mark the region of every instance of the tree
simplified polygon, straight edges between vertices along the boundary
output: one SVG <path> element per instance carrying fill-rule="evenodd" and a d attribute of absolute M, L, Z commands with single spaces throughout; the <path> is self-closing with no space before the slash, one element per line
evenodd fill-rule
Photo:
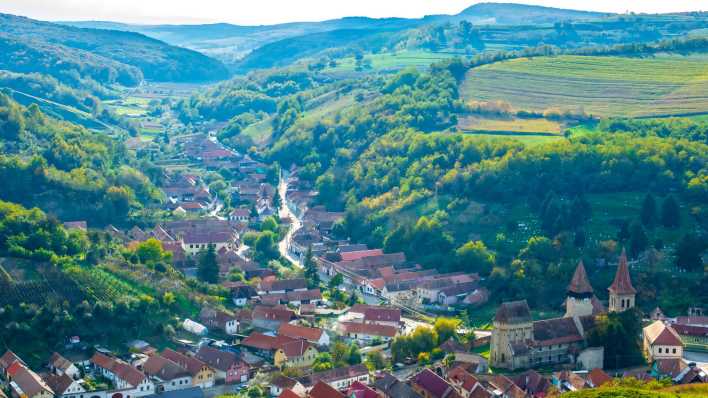
<path fill-rule="evenodd" d="M 343 283 L 344 279 L 343 275 L 341 273 L 337 273 L 329 282 L 328 285 L 329 289 L 334 289 L 341 285 Z"/>
<path fill-rule="evenodd" d="M 332 359 L 333 366 L 337 368 L 340 367 L 344 367 L 348 362 L 351 351 L 351 348 L 345 344 L 337 340 L 330 348 L 330 352 Z"/>
<path fill-rule="evenodd" d="M 332 355 L 328 352 L 323 352 L 318 354 L 312 366 L 313 370 L 316 372 L 332 369 L 333 367 L 333 362 Z"/>
<path fill-rule="evenodd" d="M 700 272 L 703 270 L 703 264 L 701 256 L 704 251 L 708 248 L 708 241 L 703 237 L 688 233 L 681 238 L 675 250 L 676 265 L 681 268 L 689 271 Z"/>
<path fill-rule="evenodd" d="M 679 206 L 676 200 L 673 195 L 669 194 L 663 201 L 662 206 L 661 221 L 664 227 L 669 228 L 675 228 L 679 227 L 681 223 L 680 210 Z"/>
<path fill-rule="evenodd" d="M 199 260 L 197 274 L 199 279 L 205 282 L 213 283 L 217 283 L 219 270 L 215 249 L 215 245 L 209 244 L 207 249 L 199 254 Z"/>
<path fill-rule="evenodd" d="M 457 340 L 457 330 L 461 323 L 460 319 L 439 317 L 435 321 L 434 325 L 434 329 L 437 334 L 440 343 L 444 342 L 451 338 Z"/>
<path fill-rule="evenodd" d="M 347 363 L 350 365 L 361 364 L 362 360 L 361 354 L 358 346 L 354 343 L 352 343 L 349 348 L 348 358 L 347 359 Z"/>
<path fill-rule="evenodd" d="M 309 246 L 304 259 L 303 263 L 304 273 L 304 277 L 307 279 L 309 288 L 315 288 L 319 286 L 320 280 L 318 271 L 317 266 L 314 259 L 311 246 Z"/>
<path fill-rule="evenodd" d="M 371 371 L 378 370 L 382 369 L 386 367 L 386 361 L 381 351 L 371 351 L 366 354 L 365 364 Z"/>
<path fill-rule="evenodd" d="M 418 363 L 421 365 L 425 365 L 430 364 L 430 353 L 428 352 L 420 352 L 417 357 Z"/>
<path fill-rule="evenodd" d="M 630 243 L 629 241 L 630 255 L 633 257 L 635 257 L 648 248 L 649 240 L 644 229 L 642 225 L 639 221 L 633 221 L 630 227 Z"/>
<path fill-rule="evenodd" d="M 479 241 L 469 241 L 455 251 L 458 264 L 458 269 L 470 272 L 477 272 L 484 276 L 489 275 L 495 264 L 495 255 L 490 251 L 487 248 L 483 242 L 478 240 Z"/>
<path fill-rule="evenodd" d="M 604 367 L 614 369 L 639 365 L 644 363 L 639 336 L 641 335 L 641 316 L 636 308 L 619 313 L 610 313 L 597 317 L 595 325 L 589 332 L 588 340 L 591 346 L 603 346 L 605 351 L 604 358 Z"/>
<path fill-rule="evenodd" d="M 657 219 L 656 202 L 654 197 L 651 193 L 647 193 L 643 201 L 640 216 L 642 224 L 646 227 L 649 228 L 653 227 L 656 223 Z"/>
<path fill-rule="evenodd" d="M 278 223 L 273 216 L 270 216 L 265 218 L 261 224 L 261 231 L 270 231 L 276 233 L 278 232 Z"/>

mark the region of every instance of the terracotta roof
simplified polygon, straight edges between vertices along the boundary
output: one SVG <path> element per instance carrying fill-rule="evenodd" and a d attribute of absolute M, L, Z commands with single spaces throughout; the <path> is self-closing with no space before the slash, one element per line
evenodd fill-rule
<path fill-rule="evenodd" d="M 669 376 L 672 378 L 677 377 L 685 368 L 687 366 L 684 362 L 682 358 L 668 358 L 664 359 L 659 359 L 654 362 L 654 365 L 661 376 Z"/>
<path fill-rule="evenodd" d="M 665 324 L 661 321 L 656 321 L 643 329 L 644 333 L 650 344 L 655 345 L 684 346 L 677 332 L 672 327 Z"/>
<path fill-rule="evenodd" d="M 290 389 L 286 389 L 282 391 L 282 393 L 277 397 L 280 398 L 302 398 Z"/>
<path fill-rule="evenodd" d="M 504 302 L 498 307 L 494 320 L 498 322 L 507 323 L 522 323 L 531 322 L 530 310 L 525 299 L 520 301 Z"/>
<path fill-rule="evenodd" d="M 0 357 L 0 366 L 3 370 L 7 370 L 7 368 L 15 362 L 25 363 L 15 354 L 15 353 L 9 350 L 4 353 L 2 357 Z"/>
<path fill-rule="evenodd" d="M 451 337 L 439 346 L 440 349 L 446 353 L 463 352 L 467 353 L 469 350 L 462 344 Z"/>
<path fill-rule="evenodd" d="M 307 281 L 303 278 L 296 278 L 292 279 L 265 281 L 261 281 L 261 289 L 268 292 L 271 291 L 278 291 L 282 290 L 286 291 L 300 289 L 307 289 Z"/>
<path fill-rule="evenodd" d="M 537 395 L 545 394 L 551 386 L 552 384 L 550 380 L 534 370 L 528 370 L 516 376 L 512 379 L 516 385 L 523 390 L 532 395 Z"/>
<path fill-rule="evenodd" d="M 708 337 L 708 326 L 687 325 L 687 324 L 674 323 L 671 327 L 680 335 L 689 336 L 704 337 Z"/>
<path fill-rule="evenodd" d="M 283 375 L 279 375 L 271 381 L 271 384 L 281 389 L 288 389 L 294 387 L 298 382 L 298 381 L 289 377 Z"/>
<path fill-rule="evenodd" d="M 582 260 L 580 260 L 577 266 L 573 276 L 568 286 L 567 291 L 569 294 L 582 295 L 590 295 L 593 293 L 593 289 L 589 282 L 587 274 Z"/>
<path fill-rule="evenodd" d="M 309 393 L 309 398 L 345 398 L 344 394 L 338 391 L 325 382 L 319 381 L 312 389 Z"/>
<path fill-rule="evenodd" d="M 613 379 L 609 375 L 600 368 L 593 368 L 588 374 L 587 378 L 590 383 L 592 387 L 598 387 L 605 383 L 609 382 Z"/>
<path fill-rule="evenodd" d="M 564 371 L 558 372 L 554 374 L 556 378 L 561 382 L 564 382 L 569 384 L 578 390 L 585 388 L 586 382 L 584 378 L 577 374 L 571 371 L 566 370 Z"/>
<path fill-rule="evenodd" d="M 460 396 L 451 385 L 445 380 L 431 370 L 429 369 L 424 369 L 414 376 L 411 381 L 413 384 L 426 391 L 428 396 L 432 398 L 455 398 Z"/>
<path fill-rule="evenodd" d="M 283 323 L 280 327 L 278 331 L 278 335 L 287 336 L 287 337 L 304 339 L 313 342 L 317 342 L 321 338 L 324 331 L 318 328 L 313 328 Z"/>
<path fill-rule="evenodd" d="M 301 339 L 296 339 L 295 341 L 285 342 L 281 344 L 279 348 L 282 349 L 284 354 L 289 358 L 299 357 L 303 356 L 312 345 L 308 341 Z"/>
<path fill-rule="evenodd" d="M 204 367 L 207 367 L 206 363 L 194 357 L 185 355 L 169 348 L 167 348 L 162 352 L 162 356 L 178 364 L 185 369 L 193 376 L 197 375 Z"/>
<path fill-rule="evenodd" d="M 479 381 L 471 373 L 459 366 L 454 368 L 447 372 L 447 376 L 448 380 L 460 385 L 463 389 L 470 392 Z"/>
<path fill-rule="evenodd" d="M 157 355 L 152 355 L 143 365 L 143 369 L 146 374 L 160 378 L 161 380 L 166 381 L 188 376 L 189 372 L 177 363 L 167 358 Z"/>
<path fill-rule="evenodd" d="M 361 259 L 366 257 L 375 256 L 379 256 L 384 254 L 381 249 L 373 249 L 371 250 L 365 250 L 355 251 L 341 252 L 340 254 L 342 261 L 352 261 Z"/>
<path fill-rule="evenodd" d="M 364 320 L 368 322 L 400 322 L 401 318 L 401 310 L 396 308 L 387 308 L 381 307 L 377 308 L 376 307 L 365 310 L 364 315 Z"/>
<path fill-rule="evenodd" d="M 467 398 L 492 398 L 493 394 L 480 384 L 478 384 L 470 393 Z"/>
<path fill-rule="evenodd" d="M 372 336 L 395 337 L 398 331 L 396 327 L 388 325 L 384 325 L 371 323 L 351 322 L 340 322 L 340 326 L 345 333 L 350 333 L 363 334 Z"/>
<path fill-rule="evenodd" d="M 17 384 L 24 394 L 23 396 L 32 397 L 43 391 L 47 391 L 50 395 L 54 395 L 54 393 L 41 377 L 29 369 L 23 366 L 22 365 L 14 375 L 12 380 Z"/>
<path fill-rule="evenodd" d="M 274 320 L 282 322 L 288 322 L 294 318 L 295 318 L 295 313 L 292 311 L 287 309 L 271 307 L 263 306 L 256 306 L 252 312 L 252 319 L 257 320 L 257 319 L 266 320 Z"/>
<path fill-rule="evenodd" d="M 525 398 L 526 394 L 520 387 L 515 384 L 513 380 L 506 376 L 502 375 L 494 375 L 490 381 L 491 384 L 497 389 L 501 390 L 504 397 L 513 398 Z"/>
<path fill-rule="evenodd" d="M 61 395 L 74 383 L 74 379 L 66 374 L 59 375 L 53 374 L 48 374 L 44 379 L 47 384 L 56 395 Z"/>
<path fill-rule="evenodd" d="M 612 293 L 623 295 L 626 294 L 636 294 L 636 290 L 632 285 L 630 276 L 628 268 L 626 252 L 624 248 L 619 258 L 619 263 L 616 274 L 612 285 L 607 289 Z"/>
<path fill-rule="evenodd" d="M 319 382 L 331 383 L 337 381 L 357 377 L 368 374 L 369 372 L 365 365 L 361 364 L 351 366 L 336 368 L 311 374 L 300 378 L 299 381 L 305 386 L 311 386 L 315 385 Z"/>
<path fill-rule="evenodd" d="M 73 365 L 71 361 L 68 360 L 56 352 L 54 352 L 50 358 L 49 361 L 50 365 L 55 368 L 65 371 L 68 369 Z"/>
<path fill-rule="evenodd" d="M 379 398 L 377 392 L 359 381 L 354 381 L 347 391 L 346 396 L 350 398 Z"/>
<path fill-rule="evenodd" d="M 235 353 L 222 351 L 206 346 L 202 346 L 199 350 L 196 355 L 197 358 L 213 368 L 222 371 L 226 371 L 240 362 L 240 360 Z"/>

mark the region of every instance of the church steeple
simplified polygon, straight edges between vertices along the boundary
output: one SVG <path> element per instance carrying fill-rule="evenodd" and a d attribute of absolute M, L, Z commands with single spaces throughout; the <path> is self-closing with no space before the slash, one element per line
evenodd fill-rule
<path fill-rule="evenodd" d="M 619 258 L 619 262 L 614 281 L 608 289 L 609 293 L 609 308 L 610 312 L 621 312 L 634 307 L 635 303 L 636 290 L 632 284 L 628 268 L 627 257 L 624 247 Z"/>
<path fill-rule="evenodd" d="M 582 260 L 580 260 L 577 266 L 573 276 L 567 288 L 566 309 L 565 317 L 577 317 L 593 315 L 593 304 L 592 300 L 594 296 L 592 287 L 590 283 Z"/>

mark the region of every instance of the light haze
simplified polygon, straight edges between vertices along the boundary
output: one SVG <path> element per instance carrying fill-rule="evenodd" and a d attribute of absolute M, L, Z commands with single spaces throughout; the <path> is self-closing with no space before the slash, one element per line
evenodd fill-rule
<path fill-rule="evenodd" d="M 43 20 L 102 20 L 145 24 L 168 23 L 202 23 L 225 22 L 247 25 L 270 24 L 299 21 L 319 21 L 347 16 L 390 17 L 416 18 L 433 14 L 454 14 L 479 1 L 469 0 L 357 0 L 353 1 L 331 0 L 115 0 L 111 1 L 91 0 L 0 0 L 0 12 L 15 14 Z M 614 0 L 543 0 L 527 1 L 521 0 L 513 2 L 563 8 L 620 13 L 628 12 L 645 13 L 658 13 L 708 10 L 708 0 L 632 0 L 628 1 Z"/>

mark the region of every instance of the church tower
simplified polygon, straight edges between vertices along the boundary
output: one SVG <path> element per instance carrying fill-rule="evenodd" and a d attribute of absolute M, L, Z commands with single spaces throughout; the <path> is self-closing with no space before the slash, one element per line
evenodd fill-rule
<path fill-rule="evenodd" d="M 622 312 L 635 306 L 635 301 L 636 291 L 632 284 L 628 268 L 626 252 L 624 247 L 620 256 L 617 271 L 612 285 L 608 288 L 609 294 L 609 312 Z"/>
<path fill-rule="evenodd" d="M 577 266 L 574 274 L 567 289 L 566 308 L 565 317 L 580 317 L 593 315 L 593 289 L 589 281 L 582 259 Z"/>

